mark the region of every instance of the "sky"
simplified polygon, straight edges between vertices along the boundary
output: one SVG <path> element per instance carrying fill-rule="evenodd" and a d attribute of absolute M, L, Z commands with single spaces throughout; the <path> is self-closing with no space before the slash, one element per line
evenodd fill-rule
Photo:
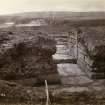
<path fill-rule="evenodd" d="M 105 11 L 105 0 L 0 0 L 0 14 L 6 14 L 17 13 L 22 12 L 37 11 L 71 11 L 78 12 L 93 11 Z"/>

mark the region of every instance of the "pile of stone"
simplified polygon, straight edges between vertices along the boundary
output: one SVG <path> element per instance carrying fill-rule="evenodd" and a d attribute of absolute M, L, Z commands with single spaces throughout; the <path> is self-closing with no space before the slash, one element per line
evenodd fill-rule
<path fill-rule="evenodd" d="M 0 30 L 0 79 L 3 80 L 12 81 L 21 84 L 21 85 L 30 86 L 44 85 L 44 81 L 47 80 L 48 82 L 48 84 L 54 84 L 59 83 L 59 77 L 57 72 L 57 68 L 56 64 L 54 64 L 52 57 L 52 56 L 56 51 L 56 42 L 51 38 L 44 34 L 39 34 L 37 35 L 33 33 L 32 35 L 27 35 L 31 31 L 26 29 L 25 30 L 26 33 L 21 33 L 24 32 L 23 30 L 18 33 L 16 28 L 15 30 L 11 32 L 11 30 L 5 31 Z M 27 30 L 27 33 L 26 31 Z"/>
<path fill-rule="evenodd" d="M 77 48 L 78 52 L 77 50 L 78 54 L 78 58 L 77 62 L 78 64 L 81 68 L 82 69 L 86 72 L 89 77 L 93 79 L 105 79 L 105 37 L 104 33 L 96 31 L 97 30 L 89 30 L 87 31 L 86 31 L 83 33 L 79 35 L 78 42 L 78 50 Z"/>

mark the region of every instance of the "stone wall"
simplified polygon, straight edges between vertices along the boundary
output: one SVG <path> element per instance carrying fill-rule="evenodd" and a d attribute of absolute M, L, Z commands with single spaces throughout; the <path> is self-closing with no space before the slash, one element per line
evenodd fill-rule
<path fill-rule="evenodd" d="M 75 40 L 73 42 L 75 43 L 74 45 L 73 48 L 74 52 L 77 52 L 73 54 L 76 55 L 77 60 L 77 64 L 79 65 L 81 69 L 85 71 L 87 75 L 88 76 L 93 79 L 105 79 L 105 60 L 104 62 L 105 56 L 105 37 L 104 32 L 89 28 L 85 29 L 86 28 L 80 28 L 82 29 L 78 29 L 76 33 L 78 37 L 78 38 L 75 38 Z M 77 39 L 77 42 L 76 44 L 75 42 L 76 40 Z M 77 36 L 75 35 L 74 35 L 75 37 Z M 75 31 L 74 32 L 75 34 Z"/>

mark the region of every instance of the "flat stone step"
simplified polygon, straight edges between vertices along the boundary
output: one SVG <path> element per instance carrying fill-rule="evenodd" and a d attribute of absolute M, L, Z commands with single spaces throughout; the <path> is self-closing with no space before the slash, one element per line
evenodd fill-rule
<path fill-rule="evenodd" d="M 69 42 L 65 42 L 57 41 L 57 45 L 67 45 L 68 43 Z"/>
<path fill-rule="evenodd" d="M 69 55 L 61 54 L 54 54 L 53 57 L 53 59 L 57 60 L 64 59 L 64 60 L 69 59 L 73 59 L 75 58 Z"/>
<path fill-rule="evenodd" d="M 75 59 L 61 59 L 59 60 L 54 60 L 55 65 L 56 64 L 60 64 L 64 63 L 64 64 L 68 63 L 77 64 L 77 60 Z"/>
<path fill-rule="evenodd" d="M 87 84 L 88 85 L 94 81 L 87 77 L 87 75 L 85 74 L 86 73 L 82 71 L 78 66 L 79 65 L 73 64 L 69 64 L 71 63 L 63 64 L 65 63 L 61 64 L 57 64 L 57 69 L 59 74 L 61 78 L 61 81 L 63 85 L 70 85 L 75 86 L 73 85 L 77 86 L 86 85 Z"/>
<path fill-rule="evenodd" d="M 56 45 L 58 51 L 60 49 L 61 51 L 61 49 L 65 50 L 69 48 L 68 47 L 67 45 Z"/>
<path fill-rule="evenodd" d="M 79 75 L 85 75 L 85 72 L 84 72 L 79 68 L 77 64 L 73 64 L 67 63 L 68 64 L 63 63 L 61 64 L 57 64 L 57 68 L 60 75 L 61 76 L 68 76 L 72 75 L 79 76 L 77 75 L 81 76 Z"/>
<path fill-rule="evenodd" d="M 63 54 L 67 55 L 68 54 L 69 56 L 70 51 L 67 45 L 58 45 L 56 46 L 57 48 L 56 54 Z"/>
<path fill-rule="evenodd" d="M 77 62 L 77 60 L 73 57 L 69 55 L 58 54 L 54 54 L 56 55 L 53 55 L 54 62 L 58 64 L 59 63 L 71 63 L 76 64 Z"/>

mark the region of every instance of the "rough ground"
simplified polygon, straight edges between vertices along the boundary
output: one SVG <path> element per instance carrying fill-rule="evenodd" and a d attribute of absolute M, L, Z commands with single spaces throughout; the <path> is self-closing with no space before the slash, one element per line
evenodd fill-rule
<path fill-rule="evenodd" d="M 53 105 L 53 104 L 60 105 L 78 105 L 76 104 L 81 105 L 105 105 L 105 94 L 104 90 L 105 91 L 104 87 L 102 88 L 94 86 L 94 89 L 90 87 L 86 88 L 87 87 L 71 86 L 66 87 L 58 86 L 49 86 L 50 99 L 52 104 Z M 29 105 L 29 103 L 34 103 L 31 105 L 37 105 L 38 102 L 39 104 L 40 105 L 45 105 L 46 100 L 45 87 L 39 87 L 35 88 L 37 87 L 30 88 L 26 87 L 28 88 L 23 88 L 20 86 L 17 88 L 13 87 L 11 88 L 15 91 L 10 92 L 13 94 L 14 92 L 14 95 L 9 98 L 9 101 L 8 98 L 5 96 L 1 96 L 1 100 L 0 102 L 2 102 L 2 100 L 7 103 L 14 103 L 12 102 L 20 103 L 28 103 L 25 105 Z M 15 96 L 15 93 L 19 95 L 18 100 Z M 22 92 L 23 90 L 24 96 L 23 98 L 23 95 L 21 95 L 20 88 Z M 10 94 L 9 91 L 8 94 Z M 11 97 L 11 101 L 10 99 Z M 23 105 L 25 104 L 21 104 Z"/>
<path fill-rule="evenodd" d="M 20 29 L 13 27 L 12 28 L 2 29 L 0 29 L 0 95 L 2 96 L 16 98 L 20 98 L 27 99 L 27 97 L 31 97 L 30 89 L 28 92 L 27 89 L 28 87 L 32 88 L 34 86 L 39 86 L 44 85 L 44 81 L 47 80 L 49 84 L 53 84 L 60 83 L 59 77 L 57 72 L 57 68 L 56 64 L 54 64 L 52 57 L 52 56 L 56 51 L 56 43 L 53 39 L 49 37 L 45 34 L 39 33 L 31 33 L 32 31 L 33 30 L 29 28 L 23 29 L 25 28 Z"/>
<path fill-rule="evenodd" d="M 62 83 L 66 84 L 65 85 L 65 86 L 60 85 L 56 86 L 55 85 L 51 86 L 48 83 L 50 95 L 51 103 L 55 105 L 105 105 L 105 82 L 104 80 L 96 81 L 91 80 L 87 78 L 81 70 L 74 64 L 73 65 L 67 64 L 58 64 L 59 69 L 58 70 L 61 77 Z M 34 104 L 32 105 L 36 105 L 38 100 L 39 105 L 45 105 L 46 97 L 45 90 L 45 86 L 39 87 L 30 87 L 29 84 L 26 88 L 26 85 L 20 85 L 24 83 L 23 82 L 15 79 L 15 81 L 13 80 L 11 81 L 10 79 L 9 81 L 5 80 L 0 80 L 0 89 L 1 93 L 0 102 L 5 101 L 5 103 L 10 103 L 14 101 L 17 103 L 25 102 L 24 103 L 24 104 L 27 103 L 27 105 L 29 105 L 30 102 Z M 9 30 L 12 30 L 12 32 L 11 34 L 11 32 L 11 31 L 9 32 L 10 36 L 9 38 L 13 38 L 14 39 L 14 33 L 15 33 L 17 37 L 15 38 L 19 38 L 18 35 L 21 37 L 20 35 L 22 35 L 24 40 L 24 36 L 28 36 L 29 34 L 32 38 L 33 36 L 35 31 L 33 31 L 34 30 L 27 28 L 29 29 L 24 30 L 16 29 L 13 31 L 14 29 L 8 29 L 5 31 Z M 4 37 L 4 38 L 7 42 L 9 40 L 8 37 Z M 28 83 L 31 83 L 27 78 L 24 80 L 29 81 Z M 53 80 L 56 79 L 53 75 Z M 3 40 L 0 41 L 4 44 Z M 80 75 L 83 76 L 81 79 Z M 31 82 L 32 82 L 33 78 L 32 78 Z M 42 45 L 41 48 L 43 48 Z M 56 51 L 54 50 L 53 50 L 54 52 Z M 46 52 L 45 55 L 47 55 Z M 43 80 L 43 79 L 44 78 L 40 79 Z M 69 68 L 71 69 L 66 69 Z M 31 31 L 29 31 L 30 29 Z M 44 48 L 46 48 L 45 46 Z M 51 77 L 50 75 L 49 77 Z M 35 82 L 34 80 L 33 82 Z M 9 101 L 8 99 L 9 97 Z M 11 102 L 10 100 L 11 98 Z M 20 34 L 21 33 L 23 34 Z M 27 44 L 27 41 L 26 42 Z M 38 68 L 39 70 L 39 67 Z M 23 80 L 23 77 L 22 78 Z"/>

